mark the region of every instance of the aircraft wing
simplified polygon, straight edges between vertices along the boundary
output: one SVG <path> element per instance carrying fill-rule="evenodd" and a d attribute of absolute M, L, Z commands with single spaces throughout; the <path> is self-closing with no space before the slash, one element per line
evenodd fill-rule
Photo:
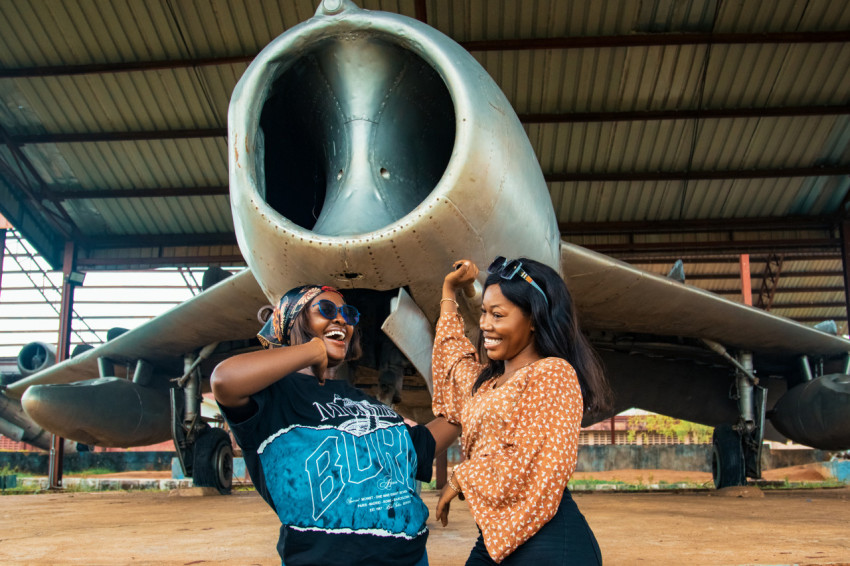
<path fill-rule="evenodd" d="M 561 271 L 581 313 L 583 326 L 587 328 L 711 339 L 724 345 L 772 354 L 834 355 L 850 351 L 850 341 L 829 334 L 759 309 L 734 302 L 712 293 L 660 276 L 643 271 L 623 262 L 576 245 L 562 241 L 560 251 Z"/>
<path fill-rule="evenodd" d="M 99 377 L 97 359 L 104 356 L 116 363 L 132 363 L 141 358 L 155 365 L 165 365 L 189 352 L 218 341 L 246 339 L 254 336 L 260 326 L 256 316 L 257 310 L 268 302 L 250 270 L 247 269 L 227 279 L 144 324 L 102 345 L 8 386 L 6 394 L 19 398 L 30 385 L 69 383 Z"/>

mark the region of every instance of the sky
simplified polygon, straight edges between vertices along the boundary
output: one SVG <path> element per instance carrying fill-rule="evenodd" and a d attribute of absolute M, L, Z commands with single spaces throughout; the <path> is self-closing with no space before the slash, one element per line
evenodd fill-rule
<path fill-rule="evenodd" d="M 82 343 L 97 345 L 105 340 L 107 329 L 114 327 L 133 328 L 190 298 L 198 292 L 204 268 L 183 269 L 182 273 L 175 268 L 141 271 L 91 271 L 86 273 L 84 284 L 75 289 L 73 331 L 71 346 Z M 0 284 L 0 358 L 15 358 L 23 345 L 36 340 L 56 346 L 58 335 L 62 277 L 61 272 L 49 271 L 49 266 L 25 240 L 19 238 L 16 232 L 8 231 Z"/>

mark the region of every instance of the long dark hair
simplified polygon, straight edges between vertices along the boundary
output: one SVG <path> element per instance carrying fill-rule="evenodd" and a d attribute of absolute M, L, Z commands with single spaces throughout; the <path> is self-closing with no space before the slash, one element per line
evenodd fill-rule
<path fill-rule="evenodd" d="M 311 329 L 308 321 L 309 313 L 309 308 L 313 305 L 311 300 L 311 304 L 301 309 L 296 316 L 290 332 L 290 342 L 292 346 L 306 343 L 315 337 L 322 338 L 316 335 Z M 362 350 L 360 342 L 360 331 L 359 325 L 354 327 L 351 339 L 349 343 L 344 361 L 351 361 L 359 359 L 362 354 Z"/>
<path fill-rule="evenodd" d="M 600 361 L 595 351 L 580 329 L 574 304 L 565 283 L 558 273 L 544 264 L 525 258 L 518 258 L 526 272 L 544 291 L 546 298 L 533 286 L 518 276 L 508 280 L 502 278 L 498 273 L 489 275 L 483 289 L 498 283 L 504 296 L 530 318 L 534 328 L 534 345 L 538 354 L 544 357 L 559 357 L 570 363 L 576 371 L 582 394 L 585 413 L 599 413 L 609 409 L 612 403 L 612 395 Z M 472 387 L 472 395 L 486 382 L 504 374 L 504 360 L 489 360 Z M 483 348 L 483 337 L 479 335 L 480 359 L 485 359 L 487 353 Z"/>

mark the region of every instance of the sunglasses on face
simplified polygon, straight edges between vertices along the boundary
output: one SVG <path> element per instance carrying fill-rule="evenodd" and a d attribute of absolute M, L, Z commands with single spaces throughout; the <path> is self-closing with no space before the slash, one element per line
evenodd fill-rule
<path fill-rule="evenodd" d="M 548 305 L 548 299 L 545 293 L 539 286 L 522 268 L 522 263 L 518 260 L 508 260 L 502 256 L 498 256 L 490 265 L 487 270 L 489 274 L 498 274 L 502 279 L 510 280 L 517 275 L 531 285 L 538 291 L 539 291 Z"/>
<path fill-rule="evenodd" d="M 334 320 L 339 312 L 347 325 L 355 326 L 359 322 L 360 314 L 356 307 L 346 304 L 338 306 L 332 301 L 323 298 L 313 305 L 323 317 L 329 320 Z"/>

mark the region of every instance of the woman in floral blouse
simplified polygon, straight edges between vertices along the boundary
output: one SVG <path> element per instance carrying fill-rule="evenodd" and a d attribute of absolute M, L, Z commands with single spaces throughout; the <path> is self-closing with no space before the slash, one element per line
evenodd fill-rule
<path fill-rule="evenodd" d="M 584 413 L 606 410 L 610 403 L 610 392 L 598 359 L 579 327 L 571 297 L 561 277 L 549 267 L 530 259 L 506 260 L 500 256 L 488 269 L 479 324 L 482 365 L 474 345 L 464 336 L 464 324 L 457 310 L 456 291 L 473 283 L 479 269 L 469 260 L 458 261 L 445 279 L 433 354 L 434 414 L 462 426 L 462 447 L 466 460 L 455 468 L 437 503 L 437 518 L 446 526 L 450 501 L 458 496 L 466 500 L 481 532 L 466 565 L 492 564 L 601 564 L 601 555 L 594 536 L 566 487 L 575 468 L 580 425 Z"/>

